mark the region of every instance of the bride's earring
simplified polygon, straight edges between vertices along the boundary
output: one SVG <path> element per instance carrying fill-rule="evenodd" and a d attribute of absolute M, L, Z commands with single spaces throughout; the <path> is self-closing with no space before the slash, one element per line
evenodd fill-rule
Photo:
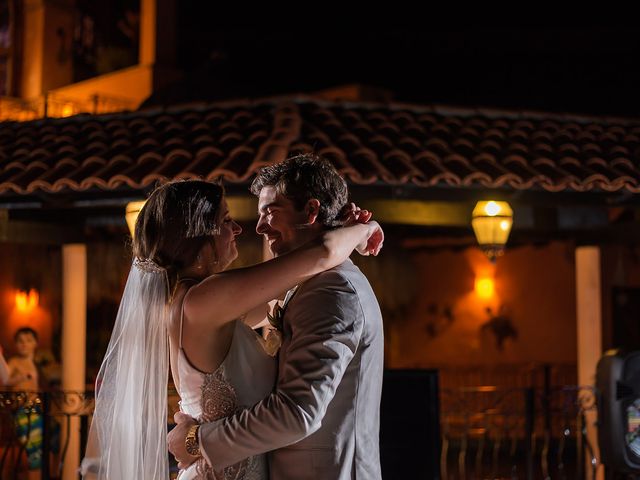
<path fill-rule="evenodd" d="M 219 262 L 218 252 L 217 251 L 214 243 L 212 250 L 212 258 L 213 256 L 212 264 L 217 266 Z"/>
<path fill-rule="evenodd" d="M 199 253 L 196 258 L 196 267 L 198 270 L 202 270 L 203 268 L 201 256 Z"/>

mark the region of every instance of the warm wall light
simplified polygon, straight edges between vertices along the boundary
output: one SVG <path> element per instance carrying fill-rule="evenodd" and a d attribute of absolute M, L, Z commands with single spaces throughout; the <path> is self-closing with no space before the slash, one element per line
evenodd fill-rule
<path fill-rule="evenodd" d="M 39 295 L 38 290 L 32 289 L 28 291 L 24 291 L 18 290 L 15 295 L 15 305 L 17 310 L 22 313 L 27 313 L 32 311 L 38 306 L 39 300 Z"/>
<path fill-rule="evenodd" d="M 75 113 L 73 104 L 69 103 L 66 103 L 62 106 L 61 111 L 61 117 L 67 117 L 71 116 Z"/>
<path fill-rule="evenodd" d="M 495 288 L 494 280 L 491 278 L 485 277 L 483 278 L 476 278 L 475 283 L 475 291 L 478 296 L 483 299 L 489 299 L 494 296 Z"/>
<path fill-rule="evenodd" d="M 479 201 L 474 208 L 472 215 L 472 226 L 477 240 L 480 246 L 491 261 L 495 261 L 496 257 L 502 255 L 513 223 L 513 211 L 507 202 L 495 201 Z"/>
<path fill-rule="evenodd" d="M 126 211 L 125 216 L 126 220 L 131 236 L 134 237 L 135 231 L 135 226 L 137 218 L 146 201 L 136 201 L 128 203 L 126 207 Z"/>

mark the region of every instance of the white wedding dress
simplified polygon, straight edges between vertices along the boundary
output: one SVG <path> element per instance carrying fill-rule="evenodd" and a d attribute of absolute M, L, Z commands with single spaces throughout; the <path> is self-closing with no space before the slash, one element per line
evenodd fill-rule
<path fill-rule="evenodd" d="M 196 419 L 200 423 L 210 422 L 233 414 L 242 409 L 249 408 L 270 394 L 274 387 L 276 371 L 276 360 L 265 352 L 263 339 L 240 319 L 235 321 L 233 337 L 228 353 L 222 363 L 214 372 L 206 373 L 200 371 L 191 365 L 182 347 L 182 318 L 180 332 L 180 341 L 177 358 L 175 376 L 177 380 L 181 411 Z M 246 459 L 221 471 L 213 471 L 202 457 L 179 474 L 178 480 L 268 480 L 268 467 L 266 454 Z"/>

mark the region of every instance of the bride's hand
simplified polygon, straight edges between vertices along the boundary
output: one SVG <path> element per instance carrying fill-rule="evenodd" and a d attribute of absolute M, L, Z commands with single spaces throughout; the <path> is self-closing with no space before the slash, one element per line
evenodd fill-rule
<path fill-rule="evenodd" d="M 366 223 L 369 228 L 369 233 L 368 238 L 355 248 L 361 255 L 366 256 L 370 255 L 377 256 L 382 248 L 384 240 L 384 232 L 378 223 L 374 221 L 370 221 Z"/>
<path fill-rule="evenodd" d="M 360 223 L 365 224 L 369 222 L 371 218 L 373 213 L 367 210 L 363 210 L 356 206 L 356 204 L 352 202 L 344 207 L 341 212 L 341 217 L 344 221 L 343 225 L 348 226 Z"/>
<path fill-rule="evenodd" d="M 371 220 L 373 212 L 361 209 L 353 202 L 343 207 L 341 214 L 344 226 L 348 226 L 358 224 L 367 224 L 370 228 L 368 238 L 355 248 L 357 252 L 364 256 L 372 255 L 377 256 L 382 248 L 384 239 L 384 232 L 378 223 Z"/>

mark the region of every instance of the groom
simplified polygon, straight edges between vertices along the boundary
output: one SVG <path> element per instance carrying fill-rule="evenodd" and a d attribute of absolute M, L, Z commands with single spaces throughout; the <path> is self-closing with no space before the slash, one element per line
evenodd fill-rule
<path fill-rule="evenodd" d="M 183 467 L 198 458 L 187 453 L 185 442 L 189 444 L 189 452 L 202 454 L 216 471 L 251 456 L 270 451 L 270 476 L 272 480 L 303 479 L 380 479 L 379 442 L 379 425 L 383 364 L 383 331 L 381 313 L 375 296 L 366 278 L 351 261 L 347 260 L 342 265 L 318 275 L 300 285 L 293 295 L 289 292 L 283 321 L 283 343 L 279 353 L 278 379 L 275 391 L 252 408 L 216 422 L 191 428 L 196 423 L 186 415 L 176 414 L 177 425 L 169 435 L 169 448 Z M 282 255 L 321 234 L 326 229 L 335 226 L 341 209 L 348 201 L 347 184 L 329 162 L 313 155 L 301 155 L 261 169 L 251 187 L 251 192 L 259 196 L 259 219 L 255 230 L 266 238 L 274 255 Z"/>

